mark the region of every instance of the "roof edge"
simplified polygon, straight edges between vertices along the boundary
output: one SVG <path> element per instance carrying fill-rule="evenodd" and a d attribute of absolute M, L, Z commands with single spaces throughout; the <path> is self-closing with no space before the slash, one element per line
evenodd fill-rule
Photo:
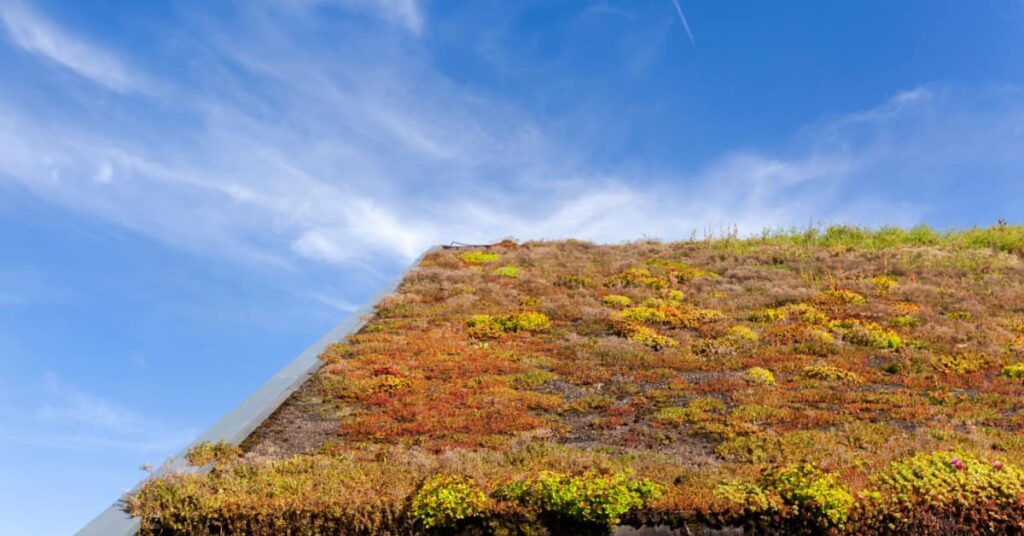
<path fill-rule="evenodd" d="M 434 246 L 425 251 L 410 265 L 379 291 L 312 345 L 301 353 L 214 425 L 205 431 L 175 456 L 170 457 L 153 475 L 157 476 L 177 472 L 201 473 L 209 471 L 211 466 L 197 468 L 188 464 L 184 458 L 188 450 L 201 443 L 222 441 L 237 445 L 241 443 L 321 366 L 319 356 L 327 346 L 359 331 L 365 324 L 375 305 L 386 295 L 394 292 L 409 273 L 418 266 L 425 257 L 444 246 Z M 75 536 L 134 536 L 141 528 L 141 520 L 124 512 L 124 499 L 118 499 L 77 532 Z M 148 478 L 137 484 L 131 492 L 138 490 Z"/>

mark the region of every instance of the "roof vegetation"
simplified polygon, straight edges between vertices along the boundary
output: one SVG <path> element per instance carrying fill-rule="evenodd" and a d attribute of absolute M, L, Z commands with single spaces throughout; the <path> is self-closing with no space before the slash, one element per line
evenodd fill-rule
<path fill-rule="evenodd" d="M 927 227 L 868 229 L 845 226 L 671 243 L 648 240 L 608 247 L 576 241 L 536 242 L 432 251 L 405 279 L 398 291 L 382 300 L 364 330 L 325 350 L 320 371 L 241 450 L 217 444 L 195 450 L 195 465 L 215 464 L 209 474 L 177 474 L 153 478 L 126 501 L 147 534 L 370 534 L 471 533 L 498 534 L 601 533 L 620 523 L 759 527 L 792 534 L 984 534 L 1024 532 L 1024 226 L 1000 226 L 942 233 Z"/>

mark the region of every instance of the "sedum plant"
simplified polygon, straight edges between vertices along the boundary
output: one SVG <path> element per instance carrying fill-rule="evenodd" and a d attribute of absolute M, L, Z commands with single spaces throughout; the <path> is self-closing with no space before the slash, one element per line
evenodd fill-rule
<path fill-rule="evenodd" d="M 1020 379 L 1024 380 L 1024 362 L 1023 362 L 1005 366 L 1001 373 L 1005 377 L 1016 379 Z"/>
<path fill-rule="evenodd" d="M 631 479 L 621 473 L 607 475 L 590 473 L 574 476 L 544 470 L 532 479 L 511 482 L 501 487 L 494 494 L 501 499 L 519 503 L 539 510 L 543 513 L 571 523 L 592 524 L 610 527 L 619 523 L 623 515 L 632 510 L 643 508 L 663 493 L 663 487 L 647 479 Z"/>
<path fill-rule="evenodd" d="M 525 312 L 523 313 L 496 316 L 486 315 L 475 315 L 469 318 L 466 323 L 470 330 L 471 336 L 478 338 L 496 338 L 506 333 L 535 332 L 547 330 L 551 325 L 550 319 L 544 314 L 537 312 Z"/>
<path fill-rule="evenodd" d="M 1024 525 L 1024 470 L 1017 466 L 996 460 L 985 460 L 961 451 L 937 451 L 918 454 L 906 459 L 894 462 L 871 478 L 870 489 L 863 494 L 861 522 L 865 527 L 873 527 L 885 532 L 911 533 L 930 532 L 938 520 L 943 520 L 949 532 L 1006 534 L 1019 532 Z M 968 526 L 956 529 L 957 520 L 968 520 Z M 971 527 L 988 527 L 983 532 Z"/>
<path fill-rule="evenodd" d="M 484 512 L 488 504 L 487 496 L 466 478 L 448 475 L 437 475 L 427 480 L 413 497 L 410 507 L 410 515 L 427 529 L 442 528 L 454 528 L 459 522 L 478 516 Z"/>
<path fill-rule="evenodd" d="M 855 373 L 841 368 L 829 365 L 812 365 L 804 368 L 801 374 L 802 378 L 821 381 L 838 382 L 858 383 L 862 381 L 861 377 Z"/>
<path fill-rule="evenodd" d="M 464 252 L 459 254 L 459 259 L 460 259 L 467 264 L 476 265 L 485 264 L 495 262 L 499 259 L 499 254 L 490 252 L 468 251 L 470 252 Z"/>
<path fill-rule="evenodd" d="M 715 488 L 715 495 L 719 498 L 739 505 L 748 517 L 771 522 L 777 526 L 790 526 L 814 533 L 827 533 L 830 529 L 843 527 L 849 519 L 851 508 L 856 501 L 835 473 L 826 473 L 809 464 L 801 464 L 764 472 L 756 482 L 727 482 Z"/>
<path fill-rule="evenodd" d="M 602 303 L 608 306 L 617 307 L 627 307 L 632 304 L 632 300 L 626 296 L 618 295 L 610 294 L 612 295 L 607 295 L 602 298 Z"/>
<path fill-rule="evenodd" d="M 753 367 L 748 369 L 744 375 L 744 379 L 750 383 L 764 385 L 776 385 L 776 379 L 770 370 L 760 367 Z"/>
<path fill-rule="evenodd" d="M 507 265 L 496 268 L 493 272 L 492 271 L 493 275 L 510 278 L 517 278 L 520 274 L 522 270 L 517 266 L 511 265 Z"/>
<path fill-rule="evenodd" d="M 186 454 L 186 458 L 191 465 L 196 466 L 204 466 L 216 462 L 223 462 L 235 459 L 241 455 L 242 451 L 238 446 L 221 441 L 219 442 L 204 442 L 196 445 L 189 449 Z"/>

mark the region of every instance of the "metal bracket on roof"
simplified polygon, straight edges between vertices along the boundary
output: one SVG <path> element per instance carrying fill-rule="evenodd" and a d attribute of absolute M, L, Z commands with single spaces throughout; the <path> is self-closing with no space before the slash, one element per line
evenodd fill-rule
<path fill-rule="evenodd" d="M 470 244 L 454 241 L 451 242 L 447 245 L 442 245 L 441 248 L 444 249 L 476 248 L 484 248 L 488 249 L 494 247 L 514 245 L 518 243 L 513 239 L 505 239 L 496 243 L 484 244 Z"/>
<path fill-rule="evenodd" d="M 444 249 L 455 249 L 471 247 L 477 247 L 488 248 L 492 246 L 489 244 L 469 244 L 453 241 L 446 245 L 441 246 Z"/>
<path fill-rule="evenodd" d="M 300 354 L 217 423 L 203 433 L 177 455 L 168 459 L 153 476 L 184 472 L 198 473 L 210 471 L 211 466 L 197 468 L 188 464 L 184 455 L 194 446 L 206 442 L 222 441 L 237 445 L 241 443 L 320 367 L 321 363 L 318 358 L 327 346 L 359 331 L 372 313 L 375 305 L 386 295 L 396 291 L 408 273 L 418 266 L 425 256 L 439 248 L 433 247 L 428 250 L 377 294 L 333 328 L 319 340 Z M 141 521 L 125 512 L 123 500 L 118 500 L 77 532 L 77 536 L 134 536 L 141 529 Z M 129 494 L 139 489 L 144 481 L 138 484 Z"/>

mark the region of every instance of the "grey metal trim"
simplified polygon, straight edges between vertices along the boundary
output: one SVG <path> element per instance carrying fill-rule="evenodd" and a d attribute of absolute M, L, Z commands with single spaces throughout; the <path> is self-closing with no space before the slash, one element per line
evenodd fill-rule
<path fill-rule="evenodd" d="M 374 306 L 386 295 L 395 291 L 407 275 L 418 266 L 424 257 L 439 248 L 435 247 L 426 251 L 411 265 L 373 297 L 332 329 L 324 336 L 304 351 L 217 423 L 203 433 L 177 455 L 167 460 L 154 475 L 159 475 L 174 472 L 206 472 L 211 466 L 197 468 L 189 465 L 185 460 L 185 455 L 192 446 L 205 442 L 223 441 L 237 445 L 243 441 L 319 368 L 321 363 L 318 357 L 328 345 L 360 330 L 373 311 Z M 125 513 L 123 500 L 118 500 L 77 532 L 76 536 L 135 536 L 141 527 L 140 520 Z M 139 489 L 141 482 L 132 491 Z"/>

